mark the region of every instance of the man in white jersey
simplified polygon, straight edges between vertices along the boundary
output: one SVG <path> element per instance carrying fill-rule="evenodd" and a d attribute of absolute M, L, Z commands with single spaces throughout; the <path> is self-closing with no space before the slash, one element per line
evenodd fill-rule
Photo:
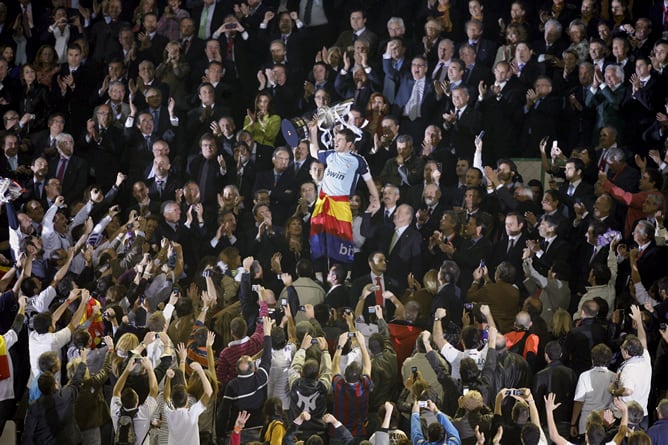
<path fill-rule="evenodd" d="M 350 196 L 356 191 L 357 183 L 360 177 L 366 182 L 370 195 L 370 207 L 375 210 L 380 207 L 377 189 L 370 173 L 366 160 L 362 157 L 352 152 L 354 148 L 355 135 L 350 129 L 342 128 L 336 131 L 333 150 L 318 151 L 318 130 L 317 123 L 314 119 L 309 125 L 311 139 L 310 152 L 313 157 L 324 163 L 326 167 L 320 189 L 320 193 L 311 218 L 311 252 L 313 260 L 324 256 L 339 262 L 353 263 L 354 248 L 352 240 L 352 216 L 349 203 Z"/>

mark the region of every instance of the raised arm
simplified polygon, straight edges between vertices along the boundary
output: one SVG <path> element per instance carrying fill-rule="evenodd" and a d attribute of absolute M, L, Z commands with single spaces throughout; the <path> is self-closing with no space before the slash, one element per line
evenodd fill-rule
<path fill-rule="evenodd" d="M 359 344 L 362 354 L 362 360 L 363 364 L 362 371 L 362 375 L 371 376 L 371 371 L 372 365 L 370 357 L 363 334 L 359 331 L 355 332 L 358 344 Z"/>
<path fill-rule="evenodd" d="M 556 393 L 550 393 L 544 397 L 545 402 L 545 406 L 546 416 L 550 438 L 554 444 L 559 445 L 568 445 L 569 443 L 564 437 L 559 434 L 554 417 L 553 413 L 555 409 L 559 407 L 562 403 L 555 403 Z"/>
<path fill-rule="evenodd" d="M 81 300 L 77 309 L 73 315 L 71 320 L 67 327 L 72 333 L 76 330 L 80 323 L 87 305 L 91 298 L 89 291 L 86 289 L 81 289 Z"/>
<path fill-rule="evenodd" d="M 124 388 L 128 377 L 131 371 L 135 365 L 134 359 L 132 356 L 128 361 L 125 368 L 119 377 L 113 389 L 112 396 L 120 398 L 122 392 Z"/>
<path fill-rule="evenodd" d="M 203 386 L 203 393 L 199 400 L 202 404 L 206 406 L 210 398 L 213 393 L 213 389 L 200 363 L 196 362 L 192 362 L 190 365 L 191 369 L 198 374 Z M 157 394 L 157 387 L 156 392 Z"/>
<path fill-rule="evenodd" d="M 142 365 L 146 370 L 148 376 L 149 390 L 149 396 L 156 398 L 158 394 L 158 381 L 155 374 L 151 361 L 148 357 L 142 357 Z"/>
<path fill-rule="evenodd" d="M 637 335 L 644 349 L 647 350 L 647 337 L 642 318 L 642 313 L 637 305 L 631 305 L 631 315 L 632 319 L 636 322 Z"/>

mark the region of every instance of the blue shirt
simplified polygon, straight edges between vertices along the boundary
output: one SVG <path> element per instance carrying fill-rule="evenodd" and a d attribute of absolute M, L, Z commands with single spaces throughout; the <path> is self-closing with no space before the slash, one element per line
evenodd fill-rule
<path fill-rule="evenodd" d="M 358 180 L 360 176 L 366 181 L 371 179 L 371 175 L 366 160 L 362 157 L 356 154 L 349 152 L 337 152 L 333 150 L 328 150 L 319 152 L 318 159 L 326 165 L 322 183 L 322 191 L 329 196 L 352 196 L 356 190 Z"/>

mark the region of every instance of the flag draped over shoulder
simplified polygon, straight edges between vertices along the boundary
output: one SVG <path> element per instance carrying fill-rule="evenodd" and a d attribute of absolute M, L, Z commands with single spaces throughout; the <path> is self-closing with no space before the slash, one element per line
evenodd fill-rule
<path fill-rule="evenodd" d="M 313 259 L 324 257 L 340 262 L 349 263 L 353 261 L 354 253 L 352 231 L 352 215 L 349 203 L 349 196 L 329 196 L 323 192 L 321 192 L 313 211 L 310 222 L 311 226 L 310 235 L 311 254 Z"/>

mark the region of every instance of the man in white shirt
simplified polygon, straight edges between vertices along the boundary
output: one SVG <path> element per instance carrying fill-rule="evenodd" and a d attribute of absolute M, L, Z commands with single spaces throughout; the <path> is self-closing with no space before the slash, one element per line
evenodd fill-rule
<path fill-rule="evenodd" d="M 134 445 L 143 445 L 146 441 L 150 427 L 150 420 L 157 409 L 157 405 L 158 383 L 149 357 L 142 357 L 138 355 L 134 355 L 128 359 L 127 364 L 114 387 L 110 407 L 111 416 L 114 430 L 117 434 L 119 427 L 119 419 L 123 416 L 130 416 L 132 419 L 136 439 Z M 133 388 L 124 388 L 128 377 L 137 367 L 143 367 L 148 375 L 149 393 L 145 401 L 139 406 L 139 397 Z M 196 434 L 187 441 L 182 443 L 192 443 L 194 437 L 200 437 Z"/>
<path fill-rule="evenodd" d="M 174 445 L 186 443 L 194 445 L 199 445 L 199 439 L 198 418 L 206 409 L 209 400 L 213 392 L 212 386 L 205 373 L 200 363 L 193 361 L 190 365 L 191 369 L 199 375 L 203 388 L 203 392 L 198 402 L 192 406 L 188 406 L 188 401 L 189 395 L 184 385 L 175 385 L 172 390 L 171 380 L 174 375 L 173 369 L 167 371 L 167 379 L 164 391 L 164 397 L 166 401 L 165 411 L 165 415 L 168 425 L 168 445 Z"/>

